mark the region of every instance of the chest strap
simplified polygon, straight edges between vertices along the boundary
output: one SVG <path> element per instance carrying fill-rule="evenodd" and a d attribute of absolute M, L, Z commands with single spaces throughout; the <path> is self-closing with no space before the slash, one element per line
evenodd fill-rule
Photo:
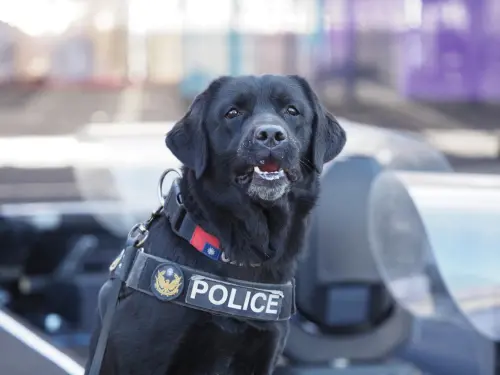
<path fill-rule="evenodd" d="M 230 316 L 243 319 L 251 319 L 263 321 L 275 321 L 288 320 L 295 312 L 295 300 L 294 281 L 283 284 L 267 284 L 250 282 L 221 277 L 172 262 L 143 252 L 138 250 L 127 275 L 122 273 L 122 263 L 127 264 L 126 258 L 132 254 L 126 252 L 118 259 L 112 270 L 111 277 L 117 277 L 124 281 L 127 287 L 134 289 L 154 297 L 161 301 L 166 301 L 215 314 Z"/>
<path fill-rule="evenodd" d="M 246 266 L 242 263 L 238 263 L 232 260 L 222 251 L 219 239 L 213 235 L 205 231 L 199 224 L 198 226 L 184 206 L 180 190 L 178 179 L 174 180 L 167 196 L 165 197 L 163 213 L 167 218 L 174 233 L 188 242 L 199 252 L 215 261 L 219 261 L 236 266 Z M 260 267 L 261 263 L 255 263 L 248 265 L 251 267 Z"/>

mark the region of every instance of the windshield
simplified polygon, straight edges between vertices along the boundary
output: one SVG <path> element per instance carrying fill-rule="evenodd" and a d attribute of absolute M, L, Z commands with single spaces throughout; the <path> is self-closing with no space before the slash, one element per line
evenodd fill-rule
<path fill-rule="evenodd" d="M 484 175 L 479 176 L 466 174 L 405 172 L 388 171 L 381 174 L 373 186 L 370 204 L 370 238 L 376 261 L 388 287 L 401 304 L 417 315 L 460 320 L 464 316 L 483 334 L 496 340 L 500 337 L 500 321 L 496 317 L 500 303 L 500 276 L 498 272 L 500 233 L 500 177 Z"/>
<path fill-rule="evenodd" d="M 352 122 L 342 121 L 342 125 L 347 129 L 348 140 L 344 149 L 341 155 L 345 156 L 352 155 L 365 155 L 373 157 L 380 163 L 386 167 L 393 169 L 437 171 L 451 171 L 451 167 L 445 156 L 425 142 L 423 138 L 414 133 L 384 129 Z"/>

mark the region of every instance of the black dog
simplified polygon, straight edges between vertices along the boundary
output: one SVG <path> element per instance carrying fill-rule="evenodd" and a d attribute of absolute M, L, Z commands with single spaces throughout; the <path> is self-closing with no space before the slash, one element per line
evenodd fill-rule
<path fill-rule="evenodd" d="M 284 284 L 292 279 L 306 232 L 308 215 L 315 204 L 319 191 L 319 175 L 325 163 L 333 159 L 342 149 L 346 140 L 345 133 L 331 114 L 325 111 L 307 82 L 300 76 L 223 77 L 216 80 L 196 98 L 187 113 L 167 135 L 166 145 L 184 165 L 180 186 L 184 206 L 198 226 L 218 239 L 223 254 L 222 261 L 215 261 L 197 251 L 184 239 L 175 234 L 167 218 L 163 217 L 153 223 L 143 251 L 188 267 L 204 271 L 222 278 L 269 284 Z M 101 371 L 101 375 L 178 375 L 203 374 L 267 375 L 271 373 L 284 346 L 288 330 L 288 320 L 262 321 L 214 314 L 174 303 L 161 301 L 147 294 L 131 290 L 121 299 L 114 316 Z M 93 335 L 90 355 L 95 351 L 97 334 Z"/>

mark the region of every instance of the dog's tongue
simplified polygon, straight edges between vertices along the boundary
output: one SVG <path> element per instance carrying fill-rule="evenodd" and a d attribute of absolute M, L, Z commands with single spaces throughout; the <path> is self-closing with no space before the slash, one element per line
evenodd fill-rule
<path fill-rule="evenodd" d="M 280 169 L 279 168 L 278 164 L 271 162 L 267 162 L 264 164 L 259 166 L 259 169 L 264 172 L 276 172 Z"/>

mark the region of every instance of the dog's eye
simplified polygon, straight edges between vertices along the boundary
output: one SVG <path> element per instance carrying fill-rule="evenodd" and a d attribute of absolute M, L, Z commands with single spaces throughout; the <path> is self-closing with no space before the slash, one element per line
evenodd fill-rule
<path fill-rule="evenodd" d="M 289 106 L 286 108 L 286 112 L 291 115 L 294 116 L 295 116 L 299 115 L 299 111 L 293 106 Z"/>
<path fill-rule="evenodd" d="M 225 115 L 225 116 L 227 119 L 231 119 L 236 117 L 240 115 L 241 113 L 241 112 L 234 108 L 231 108 Z"/>

